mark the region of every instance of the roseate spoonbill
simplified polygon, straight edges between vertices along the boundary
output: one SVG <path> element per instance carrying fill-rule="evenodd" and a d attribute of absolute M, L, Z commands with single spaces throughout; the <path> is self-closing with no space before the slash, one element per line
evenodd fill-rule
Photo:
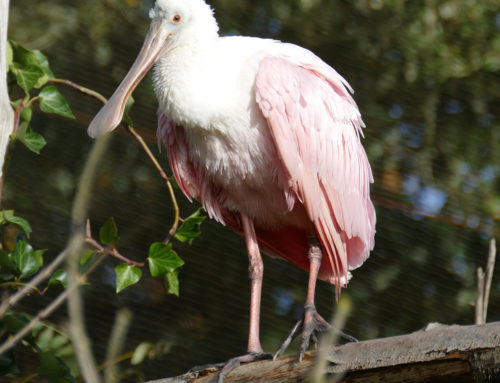
<path fill-rule="evenodd" d="M 88 132 L 92 138 L 113 129 L 120 123 L 127 98 L 154 64 L 153 81 L 159 103 L 158 118 L 158 142 L 166 147 L 170 164 L 177 182 L 187 198 L 199 200 L 211 217 L 240 233 L 246 241 L 251 285 L 250 321 L 247 355 L 235 358 L 232 363 L 260 358 L 263 354 L 259 338 L 259 319 L 263 266 L 259 248 L 269 255 L 283 258 L 310 272 L 303 319 L 297 323 L 278 353 L 282 351 L 294 337 L 301 333 L 300 358 L 316 334 L 330 326 L 315 310 L 314 296 L 317 277 L 335 284 L 337 296 L 350 277 L 349 270 L 359 267 L 367 258 L 374 245 L 375 211 L 369 195 L 372 172 L 360 139 L 364 125 L 348 84 L 337 72 L 307 49 L 273 40 L 238 36 L 220 37 L 212 9 L 202 0 L 158 0 L 150 13 L 151 26 L 140 52 L 131 69 L 108 102 L 91 122 Z"/>

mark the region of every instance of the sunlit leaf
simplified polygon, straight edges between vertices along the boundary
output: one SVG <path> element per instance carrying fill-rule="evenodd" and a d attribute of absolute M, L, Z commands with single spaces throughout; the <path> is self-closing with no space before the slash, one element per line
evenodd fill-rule
<path fill-rule="evenodd" d="M 190 245 L 193 240 L 201 234 L 201 225 L 206 218 L 206 216 L 203 216 L 202 213 L 203 209 L 199 208 L 197 211 L 187 218 L 184 221 L 178 230 L 175 232 L 174 237 L 178 240 L 182 242 L 189 242 Z"/>
<path fill-rule="evenodd" d="M 127 287 L 137 283 L 142 276 L 142 271 L 137 267 L 132 266 L 124 263 L 119 265 L 115 267 L 116 279 L 116 293 L 118 293 Z"/>
<path fill-rule="evenodd" d="M 100 242 L 105 245 L 110 245 L 117 246 L 119 240 L 118 231 L 116 224 L 113 217 L 110 217 L 103 225 L 99 230 Z"/>
<path fill-rule="evenodd" d="M 12 40 L 9 41 L 13 51 L 13 61 L 20 64 L 24 66 L 33 66 L 40 67 L 40 62 L 35 52 L 24 47 L 17 42 Z"/>
<path fill-rule="evenodd" d="M 7 72 L 9 70 L 9 66 L 12 64 L 13 60 L 13 50 L 11 45 L 10 42 L 7 41 L 6 50 L 6 68 Z"/>
<path fill-rule="evenodd" d="M 153 343 L 145 341 L 144 341 L 137 346 L 134 351 L 130 362 L 133 365 L 137 365 L 143 362 L 144 360 L 147 356 L 150 350 L 154 347 Z"/>
<path fill-rule="evenodd" d="M 22 68 L 14 62 L 11 67 L 13 72 L 16 77 L 17 84 L 27 93 L 30 91 L 44 74 L 42 70 L 38 67 L 29 65 Z"/>
<path fill-rule="evenodd" d="M 173 271 L 182 266 L 184 262 L 172 249 L 172 244 L 165 244 L 158 242 L 154 242 L 150 247 L 149 251 L 148 260 L 150 272 L 152 276 L 162 276 Z"/>
<path fill-rule="evenodd" d="M 165 275 L 165 285 L 167 293 L 168 294 L 172 294 L 178 296 L 179 296 L 179 282 L 178 277 L 179 269 L 177 269 L 171 272 L 170 272 Z"/>
<path fill-rule="evenodd" d="M 53 273 L 48 282 L 48 286 L 50 287 L 61 288 L 66 289 L 68 284 L 68 277 L 66 271 L 62 269 L 58 269 Z"/>
<path fill-rule="evenodd" d="M 19 130 L 17 135 L 19 139 L 28 149 L 37 154 L 40 154 L 41 149 L 46 146 L 47 143 L 43 136 L 36 132 L 35 132 L 28 126 L 23 135 L 21 132 L 21 130 Z M 22 125 L 26 123 L 20 124 Z"/>
<path fill-rule="evenodd" d="M 39 89 L 45 85 L 48 82 L 49 78 L 49 77 L 45 72 L 38 80 L 34 85 L 35 88 Z"/>
<path fill-rule="evenodd" d="M 51 78 L 54 78 L 54 75 L 49 66 L 49 63 L 47 58 L 41 51 L 37 50 L 32 50 L 33 53 L 37 59 L 39 63 L 39 66 L 46 75 Z"/>
<path fill-rule="evenodd" d="M 43 260 L 40 254 L 37 254 L 29 244 L 24 240 L 19 240 L 16 247 L 10 256 L 10 259 L 16 264 L 20 271 L 20 278 L 25 278 L 30 276 L 36 273 L 43 265 Z"/>
<path fill-rule="evenodd" d="M 62 94 L 58 91 L 56 87 L 51 85 L 43 88 L 39 95 L 40 99 L 40 108 L 43 112 L 50 113 L 54 113 L 66 117 L 74 119 L 75 117 L 72 112 L 67 102 Z"/>
<path fill-rule="evenodd" d="M 32 107 L 31 105 L 27 107 L 25 107 L 23 108 L 20 114 L 20 121 L 28 123 L 31 121 L 32 117 Z"/>

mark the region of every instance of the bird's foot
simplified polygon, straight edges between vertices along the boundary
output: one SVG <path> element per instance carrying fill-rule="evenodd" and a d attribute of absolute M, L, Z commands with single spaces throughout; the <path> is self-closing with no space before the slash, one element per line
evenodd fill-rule
<path fill-rule="evenodd" d="M 332 328 L 330 324 L 318 314 L 314 305 L 306 305 L 303 318 L 297 322 L 290 332 L 288 336 L 274 355 L 275 360 L 279 355 L 283 353 L 293 340 L 301 333 L 301 339 L 299 356 L 299 360 L 302 361 L 306 350 L 308 349 L 311 339 L 316 346 L 318 342 L 318 337 L 320 333 L 332 330 Z M 339 330 L 333 329 L 333 331 L 336 331 L 340 337 L 344 338 L 351 342 L 357 342 L 357 339 Z"/>
<path fill-rule="evenodd" d="M 209 381 L 209 383 L 223 383 L 226 376 L 241 363 L 246 363 L 251 362 L 268 359 L 272 359 L 273 355 L 269 353 L 260 352 L 258 353 L 250 353 L 240 356 L 235 357 L 230 359 L 225 363 L 214 365 L 212 366 L 223 366 L 216 376 Z"/>

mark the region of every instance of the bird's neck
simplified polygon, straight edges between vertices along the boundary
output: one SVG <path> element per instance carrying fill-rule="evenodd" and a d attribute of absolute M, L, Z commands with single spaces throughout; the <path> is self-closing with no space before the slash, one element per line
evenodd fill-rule
<path fill-rule="evenodd" d="M 192 108 L 198 103 L 194 100 L 202 95 L 206 89 L 205 83 L 207 79 L 205 74 L 207 63 L 211 62 L 211 58 L 213 54 L 213 48 L 216 43 L 216 39 L 206 40 L 193 40 L 188 44 L 178 45 L 159 59 L 154 68 L 153 79 L 156 94 L 159 102 L 159 106 L 169 118 L 182 125 L 189 125 L 187 119 L 194 119 L 197 114 L 192 112 Z"/>

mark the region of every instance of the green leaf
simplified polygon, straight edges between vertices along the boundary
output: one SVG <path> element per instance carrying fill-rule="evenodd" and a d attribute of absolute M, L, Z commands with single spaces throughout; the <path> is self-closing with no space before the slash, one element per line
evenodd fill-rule
<path fill-rule="evenodd" d="M 166 274 L 165 277 L 165 285 L 167 293 L 168 294 L 172 294 L 178 296 L 179 296 L 179 282 L 178 277 L 179 269 L 173 271 Z"/>
<path fill-rule="evenodd" d="M 38 80 L 34 86 L 35 88 L 39 89 L 47 83 L 49 79 L 49 77 L 48 75 L 44 73 Z"/>
<path fill-rule="evenodd" d="M 50 113 L 54 113 L 66 117 L 74 119 L 75 117 L 72 112 L 67 102 L 61 93 L 57 89 L 56 87 L 51 85 L 43 88 L 39 95 L 40 99 L 40 108 L 43 112 Z"/>
<path fill-rule="evenodd" d="M 15 249 L 10 255 L 10 259 L 16 264 L 19 269 L 20 273 L 20 278 L 25 278 L 31 276 L 37 272 L 43 265 L 43 258 L 39 252 L 35 252 L 31 246 L 23 239 L 18 241 Z"/>
<path fill-rule="evenodd" d="M 131 285 L 135 284 L 139 281 L 142 276 L 142 271 L 137 267 L 131 266 L 125 263 L 119 265 L 115 267 L 116 279 L 116 293 L 118 293 L 127 287 Z"/>
<path fill-rule="evenodd" d="M 113 217 L 110 217 L 99 230 L 100 242 L 105 245 L 111 245 L 115 247 L 117 246 L 119 240 L 118 231 L 116 224 Z"/>
<path fill-rule="evenodd" d="M 162 276 L 167 274 L 177 269 L 182 266 L 184 262 L 181 258 L 177 256 L 176 252 L 172 250 L 172 244 L 165 244 L 158 242 L 154 242 L 150 247 L 149 251 L 148 260 L 150 272 L 152 276 Z"/>
<path fill-rule="evenodd" d="M 34 66 L 41 67 L 40 62 L 35 52 L 26 48 L 22 46 L 16 41 L 10 40 L 10 42 L 13 52 L 13 61 L 20 64 L 24 66 Z"/>
<path fill-rule="evenodd" d="M 20 217 L 14 216 L 14 211 L 12 210 L 2 210 L 4 211 L 0 211 L 0 225 L 3 225 L 7 223 L 11 223 L 15 225 L 20 227 L 29 239 L 30 233 L 31 235 L 32 230 L 28 222 L 24 219 Z"/>
<path fill-rule="evenodd" d="M 93 259 L 95 255 L 96 254 L 94 250 L 90 249 L 86 249 L 83 253 L 80 259 L 80 266 L 84 268 L 88 266 Z"/>
<path fill-rule="evenodd" d="M 55 383 L 72 383 L 76 382 L 74 377 L 71 375 L 69 367 L 58 358 L 51 352 L 42 352 L 39 357 L 40 361 L 39 367 L 37 371 L 40 376 L 49 380 Z"/>
<path fill-rule="evenodd" d="M 11 260 L 8 254 L 4 251 L 0 249 L 0 280 L 7 281 L 14 279 L 14 277 L 20 275 L 20 271 L 16 264 Z"/>
<path fill-rule="evenodd" d="M 6 50 L 6 70 L 9 71 L 9 66 L 12 64 L 13 60 L 13 50 L 11 45 L 9 41 L 7 41 Z"/>
<path fill-rule="evenodd" d="M 66 271 L 62 269 L 58 269 L 53 273 L 48 282 L 48 286 L 51 287 L 66 289 L 68 284 L 68 277 Z"/>
<path fill-rule="evenodd" d="M 27 106 L 29 107 L 24 107 L 21 112 L 20 115 L 20 121 L 28 123 L 31 121 L 32 117 L 32 105 Z"/>
<path fill-rule="evenodd" d="M 130 117 L 129 114 L 130 111 L 135 101 L 131 94 L 127 100 L 122 120 L 127 124 L 133 127 L 133 122 Z"/>
<path fill-rule="evenodd" d="M 193 240 L 201 234 L 201 225 L 206 218 L 206 216 L 201 215 L 203 208 L 199 208 L 197 211 L 187 218 L 184 221 L 180 227 L 174 235 L 176 239 L 182 242 L 189 242 L 190 245 Z"/>
<path fill-rule="evenodd" d="M 32 51 L 39 63 L 39 66 L 42 70 L 49 78 L 53 78 L 55 77 L 49 66 L 49 63 L 47 58 L 41 51 L 37 50 Z"/>
<path fill-rule="evenodd" d="M 154 344 L 150 342 L 144 341 L 137 346 L 134 351 L 130 362 L 133 365 L 137 365 L 143 362 L 144 360 L 147 356 L 150 350 L 154 348 Z"/>
<path fill-rule="evenodd" d="M 40 150 L 42 150 L 47 144 L 47 142 L 43 136 L 34 131 L 28 126 L 24 134 L 20 135 L 18 130 L 18 135 L 19 141 L 21 141 L 28 149 L 37 154 L 40 154 Z M 21 125 L 26 123 L 24 121 Z"/>
<path fill-rule="evenodd" d="M 30 91 L 44 74 L 40 68 L 36 66 L 29 65 L 22 68 L 14 62 L 11 67 L 13 72 L 16 77 L 17 84 L 27 93 Z"/>

